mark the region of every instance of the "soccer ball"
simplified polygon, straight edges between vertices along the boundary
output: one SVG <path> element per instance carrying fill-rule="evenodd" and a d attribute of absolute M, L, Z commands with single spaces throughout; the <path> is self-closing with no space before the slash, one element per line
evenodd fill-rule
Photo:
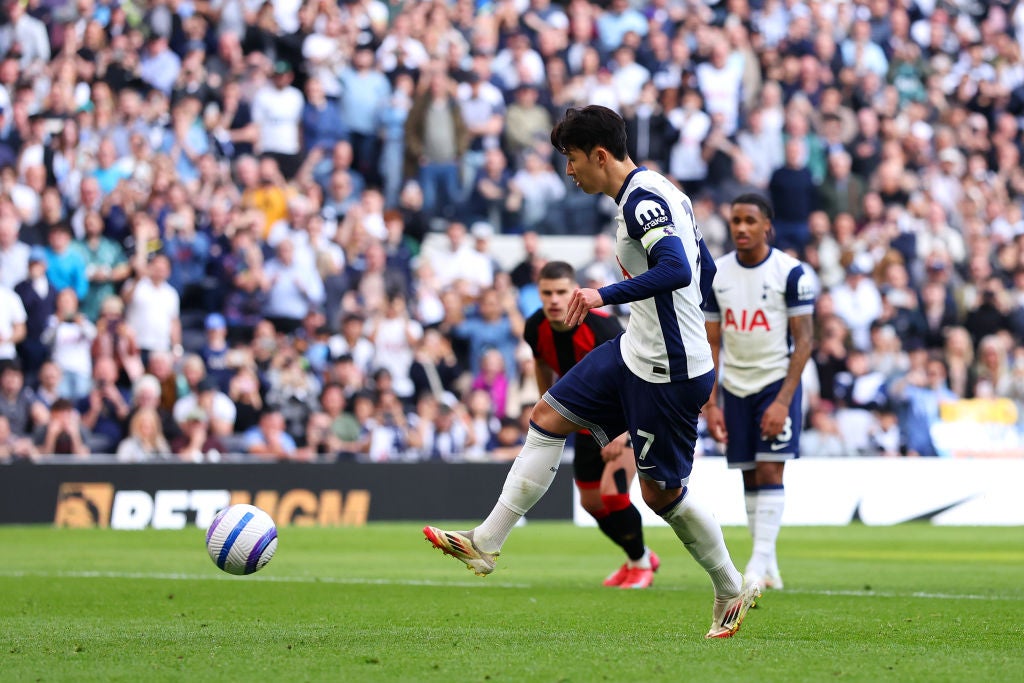
<path fill-rule="evenodd" d="M 266 565 L 274 556 L 278 543 L 276 526 L 269 514 L 254 506 L 246 504 L 236 504 L 225 508 L 215 517 L 206 534 L 206 542 L 208 553 L 217 567 L 228 573 L 236 575 L 246 575 L 254 573 Z"/>

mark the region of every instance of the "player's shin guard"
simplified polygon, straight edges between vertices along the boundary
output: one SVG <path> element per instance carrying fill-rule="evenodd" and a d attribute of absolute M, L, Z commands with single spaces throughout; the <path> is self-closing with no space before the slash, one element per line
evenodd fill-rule
<path fill-rule="evenodd" d="M 510 469 L 497 504 L 484 522 L 474 530 L 474 541 L 480 550 L 487 552 L 498 552 L 515 525 L 546 492 L 555 477 L 565 443 L 565 436 L 545 432 L 531 422 L 523 448 Z"/>
<path fill-rule="evenodd" d="M 639 511 L 631 502 L 628 494 L 617 494 L 601 496 L 607 514 L 600 517 L 596 517 L 599 528 L 611 540 L 622 548 L 626 553 L 630 560 L 636 561 L 641 559 L 644 555 L 645 549 L 643 535 L 641 515 Z"/>
<path fill-rule="evenodd" d="M 733 564 L 726 546 L 721 528 L 714 516 L 688 499 L 685 487 L 678 500 L 665 509 L 657 511 L 669 525 L 694 559 L 707 571 L 713 583 L 716 596 L 733 596 L 739 594 L 742 588 L 743 577 Z"/>

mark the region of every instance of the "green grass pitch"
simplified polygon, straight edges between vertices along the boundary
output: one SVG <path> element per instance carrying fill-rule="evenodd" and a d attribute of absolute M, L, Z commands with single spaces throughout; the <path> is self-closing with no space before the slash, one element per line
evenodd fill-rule
<path fill-rule="evenodd" d="M 652 590 L 608 590 L 600 582 L 621 560 L 615 549 L 595 530 L 539 521 L 515 530 L 493 575 L 480 579 L 426 544 L 417 524 L 374 524 L 361 528 L 282 528 L 277 557 L 252 577 L 231 577 L 217 570 L 204 551 L 202 530 L 125 532 L 24 527 L 0 527 L 0 681 L 372 681 L 444 682 L 870 681 L 1024 681 L 1024 528 L 938 528 L 915 523 L 893 527 L 783 528 L 779 551 L 787 589 L 766 594 L 733 640 L 705 641 L 712 601 L 710 582 L 666 528 L 648 530 L 648 542 L 664 561 Z M 725 538 L 741 567 L 751 550 L 746 529 L 727 528 Z"/>

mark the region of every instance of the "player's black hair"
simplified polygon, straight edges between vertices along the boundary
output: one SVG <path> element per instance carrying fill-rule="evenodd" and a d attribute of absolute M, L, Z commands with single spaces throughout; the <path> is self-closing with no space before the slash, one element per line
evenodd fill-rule
<path fill-rule="evenodd" d="M 745 193 L 732 200 L 731 205 L 746 204 L 757 206 L 763 215 L 770 221 L 774 218 L 774 211 L 769 201 L 761 195 L 756 193 Z"/>
<path fill-rule="evenodd" d="M 580 108 L 569 108 L 561 120 L 556 124 L 551 133 L 551 145 L 565 155 L 570 148 L 578 149 L 588 155 L 597 147 L 604 147 L 616 159 L 620 161 L 627 159 L 627 140 L 625 124 L 621 116 L 611 109 L 598 105 L 590 105 Z"/>
<path fill-rule="evenodd" d="M 550 261 L 542 267 L 538 275 L 538 280 L 543 279 L 557 279 L 566 278 L 574 281 L 576 278 L 575 271 L 572 265 L 564 261 Z"/>

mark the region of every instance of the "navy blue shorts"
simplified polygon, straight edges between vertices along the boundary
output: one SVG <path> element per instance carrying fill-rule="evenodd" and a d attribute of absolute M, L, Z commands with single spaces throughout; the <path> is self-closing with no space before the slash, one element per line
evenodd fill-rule
<path fill-rule="evenodd" d="M 772 441 L 761 439 L 760 423 L 765 410 L 775 400 L 784 380 L 778 380 L 758 392 L 741 398 L 723 389 L 724 399 L 723 411 L 728 437 L 726 456 L 729 468 L 753 469 L 756 462 L 779 462 L 797 458 L 799 454 L 800 438 L 802 423 L 802 389 L 799 385 L 790 404 L 789 415 L 780 434 Z"/>
<path fill-rule="evenodd" d="M 700 411 L 710 395 L 715 376 L 713 371 L 685 381 L 657 384 L 644 381 L 629 371 L 621 357 L 618 337 L 592 350 L 544 395 L 544 400 L 564 417 L 590 430 L 602 446 L 627 430 L 632 440 L 638 476 L 655 482 L 663 489 L 679 488 L 686 485 L 691 472 Z"/>

